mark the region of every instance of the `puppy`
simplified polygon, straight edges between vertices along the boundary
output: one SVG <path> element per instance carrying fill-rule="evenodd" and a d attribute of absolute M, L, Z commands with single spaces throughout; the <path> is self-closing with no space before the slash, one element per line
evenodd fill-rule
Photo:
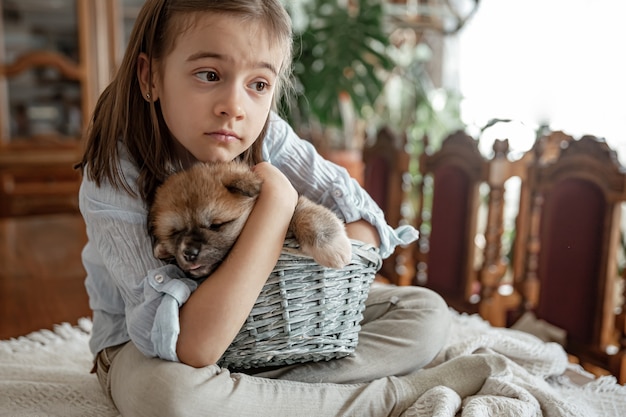
<path fill-rule="evenodd" d="M 154 201 L 149 210 L 148 226 L 153 239 L 154 256 L 169 262 L 175 262 L 190 278 L 199 279 L 211 274 L 224 258 L 236 241 L 261 190 L 262 180 L 247 165 L 236 162 L 198 164 L 187 170 L 172 175 L 157 189 Z M 328 209 L 300 196 L 289 226 L 288 237 L 293 236 L 298 243 L 301 251 L 323 266 L 341 269 L 351 261 L 351 244 L 346 234 L 343 222 Z"/>

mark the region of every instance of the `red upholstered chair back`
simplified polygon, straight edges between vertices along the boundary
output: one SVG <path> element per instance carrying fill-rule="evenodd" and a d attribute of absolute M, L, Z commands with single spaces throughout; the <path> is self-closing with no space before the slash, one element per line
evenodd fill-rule
<path fill-rule="evenodd" d="M 460 130 L 445 138 L 438 152 L 430 154 L 424 153 L 420 160 L 420 169 L 423 180 L 420 189 L 420 206 L 417 216 L 417 226 L 421 234 L 419 244 L 416 249 L 417 272 L 413 283 L 431 288 L 443 296 L 450 305 L 460 311 L 473 312 L 478 308 L 469 301 L 470 297 L 477 292 L 477 278 L 474 266 L 475 242 L 479 201 L 479 185 L 486 180 L 487 170 L 487 162 L 478 149 L 477 141 Z M 432 193 L 427 192 L 427 183 L 432 183 Z M 428 200 L 433 201 L 429 208 Z"/>
<path fill-rule="evenodd" d="M 567 330 L 571 340 L 580 343 L 592 343 L 597 337 L 599 329 L 593 329 L 603 300 L 601 284 L 603 253 L 609 249 L 603 236 L 607 213 L 607 203 L 600 187 L 590 181 L 579 178 L 566 178 L 554 184 L 551 190 L 546 195 L 541 219 L 539 264 L 537 273 L 540 284 L 539 300 L 536 311 L 538 316 L 557 326 Z"/>
<path fill-rule="evenodd" d="M 474 185 L 470 177 L 459 166 L 449 165 L 443 165 L 435 168 L 433 173 L 434 185 L 428 258 L 428 275 L 427 286 L 443 294 L 448 294 L 454 297 L 463 298 L 465 290 L 466 270 L 473 244 L 469 238 L 473 231 L 474 222 L 470 218 L 469 214 L 473 212 L 472 208 Z"/>
<path fill-rule="evenodd" d="M 385 127 L 380 130 L 374 143 L 365 147 L 363 154 L 364 170 L 363 184 L 365 189 L 384 212 L 387 222 L 393 227 L 397 227 L 403 222 L 402 205 L 405 199 L 405 192 L 409 187 L 407 174 L 409 167 L 409 156 L 405 149 L 406 137 L 395 133 L 389 128 Z M 403 285 L 408 283 L 407 272 L 408 252 L 403 248 L 399 247 L 390 257 L 384 260 L 380 273 L 393 284 Z"/>
<path fill-rule="evenodd" d="M 364 181 L 364 187 L 377 204 L 382 208 L 384 212 L 388 212 L 390 208 L 389 205 L 388 193 L 387 193 L 391 167 L 389 162 L 383 155 L 377 154 L 373 154 L 367 161 L 365 166 Z"/>
<path fill-rule="evenodd" d="M 625 380 L 626 364 L 626 339 L 623 328 L 616 325 L 619 306 L 615 305 L 615 292 L 618 280 L 617 259 L 620 230 L 621 203 L 626 199 L 626 173 L 618 161 L 616 155 L 603 140 L 592 136 L 585 136 L 580 139 L 566 142 L 559 156 L 546 163 L 537 162 L 529 171 L 530 193 L 530 219 L 523 224 L 530 224 L 528 233 L 519 233 L 526 238 L 519 244 L 527 249 L 523 254 L 525 267 L 521 283 L 524 311 L 534 311 L 538 318 L 567 331 L 566 349 L 583 363 L 604 368 Z"/>

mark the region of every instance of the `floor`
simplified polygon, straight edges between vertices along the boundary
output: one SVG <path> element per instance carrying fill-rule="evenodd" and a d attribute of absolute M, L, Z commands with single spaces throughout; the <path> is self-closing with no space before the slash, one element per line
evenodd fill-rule
<path fill-rule="evenodd" d="M 56 214 L 52 215 L 11 218 L 0 218 L 0 340 L 20 336 L 41 329 L 52 329 L 54 324 L 65 322 L 75 324 L 78 318 L 91 316 L 84 284 L 85 273 L 81 261 L 80 255 L 86 239 L 83 221 L 79 214 Z"/>

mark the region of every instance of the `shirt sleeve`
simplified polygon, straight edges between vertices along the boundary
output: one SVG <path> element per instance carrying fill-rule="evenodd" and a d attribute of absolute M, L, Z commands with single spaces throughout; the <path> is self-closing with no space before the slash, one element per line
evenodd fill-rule
<path fill-rule="evenodd" d="M 184 273 L 174 265 L 167 265 L 153 256 L 151 241 L 147 231 L 147 211 L 142 201 L 106 184 L 99 187 L 84 177 L 80 193 L 80 206 L 86 225 L 88 243 L 83 252 L 83 262 L 87 271 L 86 285 L 90 296 L 90 304 L 93 310 L 102 310 L 111 315 L 124 315 L 127 334 L 143 354 L 177 362 L 176 345 L 179 332 L 179 308 L 196 288 L 196 282 L 185 277 Z"/>
<path fill-rule="evenodd" d="M 408 225 L 394 229 L 387 224 L 382 210 L 356 180 L 350 177 L 346 169 L 322 158 L 311 143 L 298 137 L 287 123 L 276 115 L 272 113 L 267 135 L 264 140 L 264 159 L 280 169 L 292 183 L 296 190 L 310 199 L 329 208 L 347 223 L 363 219 L 376 227 L 381 239 L 380 251 L 383 258 L 388 257 L 398 245 L 410 244 L 419 237 L 416 229 Z"/>

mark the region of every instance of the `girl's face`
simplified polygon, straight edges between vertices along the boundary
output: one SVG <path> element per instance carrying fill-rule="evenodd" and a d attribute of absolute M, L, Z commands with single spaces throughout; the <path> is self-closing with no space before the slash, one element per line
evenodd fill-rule
<path fill-rule="evenodd" d="M 152 67 L 158 69 L 153 79 L 151 100 L 159 100 L 165 122 L 173 136 L 196 159 L 203 162 L 220 161 L 231 161 L 251 146 L 261 132 L 269 113 L 282 59 L 282 50 L 275 44 L 271 43 L 263 26 L 227 15 L 203 13 L 194 20 L 194 24 L 179 36 L 173 49 L 160 64 Z M 148 57 L 142 54 L 138 62 L 138 75 L 144 91 L 148 92 Z"/>

